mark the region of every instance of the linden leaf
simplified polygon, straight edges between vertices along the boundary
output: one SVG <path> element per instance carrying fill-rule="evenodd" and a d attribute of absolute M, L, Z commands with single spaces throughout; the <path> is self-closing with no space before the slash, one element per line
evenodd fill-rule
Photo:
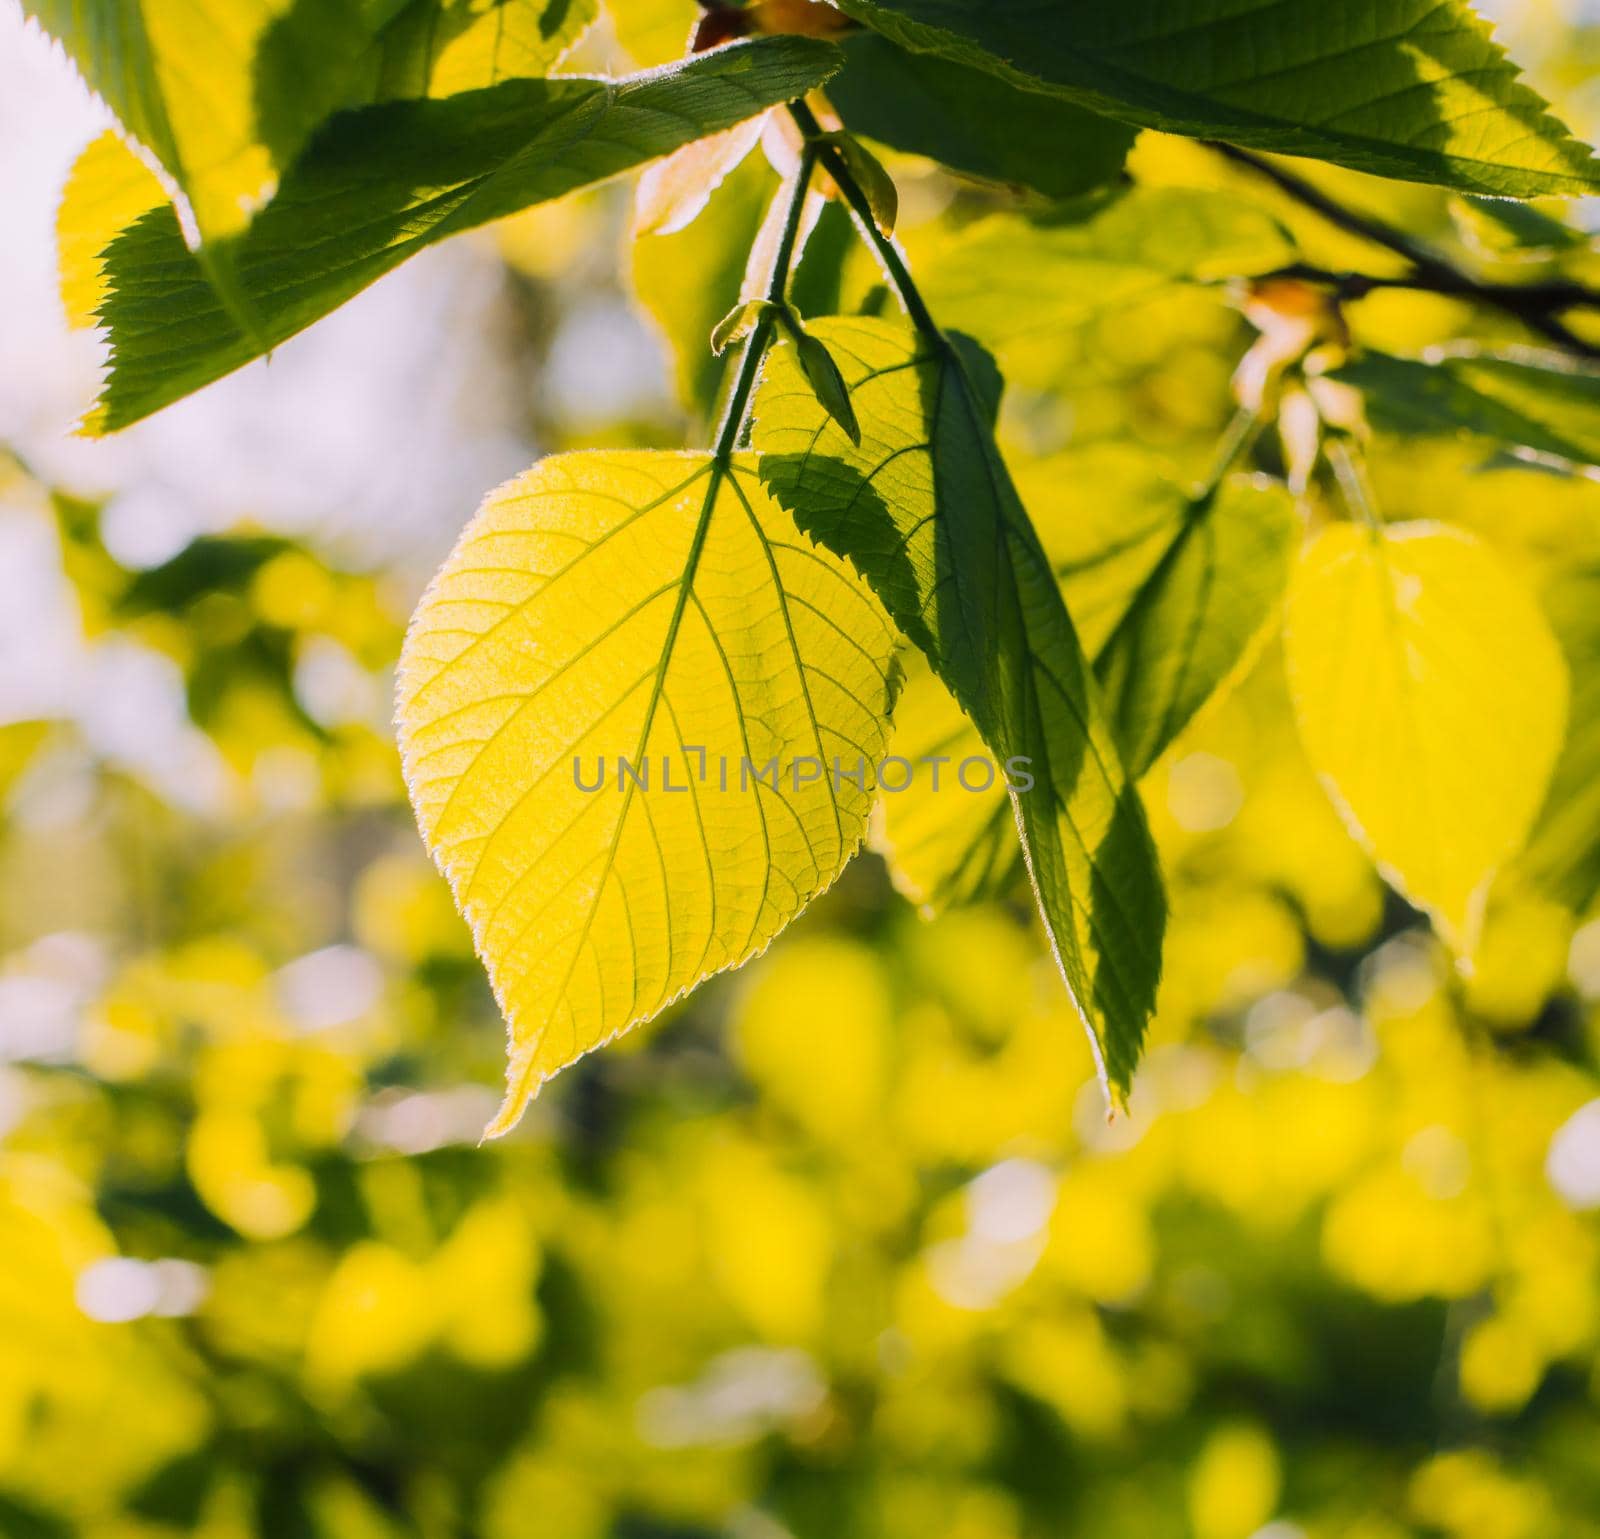
<path fill-rule="evenodd" d="M 1146 127 L 1326 160 L 1358 170 L 1501 196 L 1590 192 L 1600 185 L 1597 164 L 1523 79 L 1466 0 L 1272 0 L 1263 4 L 1230 0 L 993 0 L 841 0 L 843 9 L 904 47 L 992 73 L 1026 90 L 1058 94 L 1084 107 Z"/>
<path fill-rule="evenodd" d="M 1373 530 L 1347 523 L 1327 528 L 1305 551 L 1292 581 L 1286 619 L 1287 664 L 1295 714 L 1309 758 L 1352 830 L 1393 885 L 1433 917 L 1442 935 L 1461 956 L 1472 955 L 1492 876 L 1526 841 L 1563 742 L 1569 683 L 1560 650 L 1537 604 L 1474 536 L 1435 523 L 1417 522 Z"/>
<path fill-rule="evenodd" d="M 861 840 L 870 803 L 872 769 L 882 755 L 896 683 L 894 635 L 880 606 L 843 561 L 811 545 L 761 487 L 748 455 L 724 469 L 705 453 L 591 452 L 552 457 L 488 498 L 419 606 L 401 655 L 398 718 L 407 779 L 418 822 L 468 921 L 509 1025 L 508 1094 L 489 1134 L 509 1130 L 541 1083 L 573 1060 L 657 1012 L 711 974 L 746 962 L 837 876 Z"/>
<path fill-rule="evenodd" d="M 1042 917 L 1109 1094 L 1125 1096 L 1136 1066 L 1159 975 L 1165 907 L 1159 870 L 1136 789 L 1125 772 L 1053 571 L 991 435 L 1001 384 L 989 358 L 965 340 L 930 340 L 902 325 L 866 319 L 831 319 L 813 326 L 842 368 L 860 430 L 859 444 L 824 412 L 803 374 L 795 348 L 784 344 L 770 353 L 753 435 L 763 478 L 807 532 L 854 562 L 974 722 L 1000 768 L 1022 770 L 1011 800 Z"/>

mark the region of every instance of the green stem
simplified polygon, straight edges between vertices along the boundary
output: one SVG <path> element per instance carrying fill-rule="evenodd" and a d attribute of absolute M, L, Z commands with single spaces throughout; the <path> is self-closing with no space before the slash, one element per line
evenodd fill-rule
<path fill-rule="evenodd" d="M 775 322 L 775 310 L 768 310 L 760 319 L 745 342 L 715 440 L 714 458 L 718 467 L 726 467 L 738 445 L 762 360 L 771 340 Z M 768 283 L 767 301 L 779 310 L 786 305 L 789 274 L 796 250 L 810 181 L 818 156 L 816 147 L 808 142 L 802 153 L 800 164 L 791 186 L 780 237 Z"/>
<path fill-rule="evenodd" d="M 1210 470 L 1204 482 L 1191 500 L 1191 509 L 1199 513 L 1209 507 L 1226 477 L 1252 446 L 1262 426 L 1262 418 L 1257 410 L 1241 407 L 1235 413 L 1219 441 Z"/>
<path fill-rule="evenodd" d="M 1368 481 L 1364 461 L 1354 441 L 1344 434 L 1329 433 L 1325 442 L 1325 453 L 1332 468 L 1341 493 L 1350 512 L 1373 534 L 1382 526 L 1376 510 L 1376 501 Z"/>
<path fill-rule="evenodd" d="M 806 144 L 835 182 L 850 208 L 863 235 L 876 254 L 914 325 L 926 336 L 946 346 L 947 340 L 923 300 L 899 250 L 878 228 L 865 193 L 850 171 L 841 153 L 823 138 L 823 130 L 808 106 L 799 100 L 789 103 L 790 115 L 804 137 Z"/>

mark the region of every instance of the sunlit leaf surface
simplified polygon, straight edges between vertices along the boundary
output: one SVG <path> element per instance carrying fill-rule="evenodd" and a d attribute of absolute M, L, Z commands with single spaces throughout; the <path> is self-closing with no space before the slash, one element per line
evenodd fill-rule
<path fill-rule="evenodd" d="M 1568 684 L 1561 653 L 1536 603 L 1480 542 L 1458 530 L 1420 521 L 1376 531 L 1348 523 L 1327 528 L 1303 556 L 1292 583 L 1287 615 L 1287 656 L 1295 712 L 1309 757 L 1344 815 L 1388 878 L 1416 905 L 1427 910 L 1453 946 L 1466 955 L 1474 946 L 1489 880 L 1525 841 L 1540 806 L 1566 729 Z"/>
<path fill-rule="evenodd" d="M 936 345 L 899 324 L 836 319 L 816 326 L 844 370 L 863 434 L 859 447 L 828 419 L 806 384 L 790 347 L 775 350 L 758 403 L 755 435 L 764 480 L 810 534 L 854 561 L 976 725 L 1001 767 L 1023 759 L 1034 784 L 1015 795 L 1015 813 L 1041 908 L 1059 963 L 1115 1093 L 1127 1092 L 1158 978 L 1164 906 L 1159 875 L 1136 791 L 1122 766 L 1055 578 L 991 435 L 1000 384 L 987 358 L 969 344 Z"/>
<path fill-rule="evenodd" d="M 894 692 L 893 637 L 878 603 L 842 561 L 813 546 L 764 491 L 748 458 L 724 472 L 706 455 L 633 452 L 555 456 L 492 496 L 468 528 L 416 614 L 401 660 L 399 718 L 409 789 L 424 834 L 469 921 L 509 1025 L 511 1056 L 506 1100 L 491 1132 L 509 1129 L 542 1081 L 585 1052 L 652 1015 L 707 976 L 748 960 L 838 874 L 861 840 Z"/>

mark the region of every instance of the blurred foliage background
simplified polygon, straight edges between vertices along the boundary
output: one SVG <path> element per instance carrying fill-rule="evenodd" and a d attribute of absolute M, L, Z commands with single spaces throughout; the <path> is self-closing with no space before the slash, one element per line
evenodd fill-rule
<path fill-rule="evenodd" d="M 553 448 L 684 442 L 716 387 L 702 340 L 724 309 L 774 179 L 756 156 L 686 232 L 628 243 L 629 189 L 608 187 L 426 255 L 279 355 L 103 446 L 67 434 L 92 392 L 96 342 L 67 334 L 54 293 L 49 220 L 70 155 L 100 120 L 61 60 L 0 6 L 0 592 L 0 1411 L 0 1533 L 19 1536 L 547 1536 L 551 1539 L 1167 1539 L 1537 1539 L 1600 1534 L 1600 930 L 1505 882 L 1470 982 L 1365 863 L 1299 756 L 1275 642 L 1145 784 L 1175 904 L 1160 1012 L 1130 1115 L 1108 1122 L 1081 1033 L 1021 898 L 923 921 L 867 856 L 760 961 L 560 1078 L 510 1140 L 477 1148 L 501 1075 L 502 1029 L 468 941 L 408 815 L 387 719 L 403 617 L 484 487 Z M 1068 522 L 1157 456 L 1198 475 L 1230 413 L 1229 376 L 1254 335 L 1225 288 L 1165 286 L 987 335 L 1012 381 L 1003 436 L 1036 519 Z M 1600 485 L 1496 460 L 1466 442 L 1378 440 L 1371 461 L 1385 513 L 1473 527 L 1546 590 L 1600 561 Z M 1444 193 L 1320 171 L 1344 198 L 1484 262 L 1593 273 L 1581 234 L 1545 249 Z M 1600 126 L 1600 12 L 1575 0 L 1499 6 L 1506 37 L 1580 132 Z M 1329 267 L 1382 261 L 1198 147 L 1145 134 L 1132 157 L 1139 178 L 1176 186 L 1238 185 Z M 1011 200 L 900 157 L 905 242 L 935 292 L 950 231 Z M 1378 291 L 1347 309 L 1356 338 L 1397 351 L 1511 328 L 1450 298 Z M 681 47 L 688 0 L 631 0 L 590 50 L 652 64 Z M 807 259 L 854 306 L 876 280 L 828 215 Z"/>

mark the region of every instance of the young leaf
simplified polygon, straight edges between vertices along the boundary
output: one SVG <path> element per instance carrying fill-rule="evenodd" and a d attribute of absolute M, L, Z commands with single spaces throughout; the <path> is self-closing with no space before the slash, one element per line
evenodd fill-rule
<path fill-rule="evenodd" d="M 1136 132 L 1129 126 L 1084 110 L 1059 97 L 1021 89 L 993 75 L 930 54 L 910 53 L 877 33 L 863 32 L 846 41 L 846 66 L 828 87 L 828 96 L 853 131 L 907 153 L 923 155 L 970 176 L 1030 187 L 1052 198 L 1070 197 L 1106 184 L 1118 177 Z"/>
<path fill-rule="evenodd" d="M 615 82 L 577 77 L 519 81 L 444 99 L 373 106 L 335 118 L 286 177 L 278 195 L 234 245 L 236 276 L 271 345 L 282 343 L 430 243 L 638 166 L 702 134 L 713 133 L 816 85 L 832 71 L 837 50 L 809 39 L 774 37 L 737 44 L 680 64 Z M 108 246 L 101 261 L 111 293 L 100 312 L 112 345 L 111 375 L 90 427 L 107 432 L 135 421 L 249 361 L 264 349 L 230 321 L 184 242 L 171 209 L 158 209 L 137 220 Z"/>
<path fill-rule="evenodd" d="M 1600 169 L 1521 77 L 1466 0 L 1391 0 L 1369 5 L 1350 0 L 1281 0 L 1267 5 L 1210 0 L 1175 7 L 1170 0 L 1008 0 L 840 0 L 842 8 L 905 47 L 993 73 L 1025 89 L 1055 92 L 1088 108 L 1143 126 L 1329 161 L 1363 171 L 1494 195 L 1581 194 L 1600 190 Z"/>
<path fill-rule="evenodd" d="M 1158 566 L 1142 586 L 1095 663 L 1107 711 L 1130 774 L 1141 777 L 1192 718 L 1240 666 L 1284 593 L 1299 524 L 1293 501 L 1281 484 L 1238 477 L 1225 481 L 1214 496 L 1192 507 Z"/>
<path fill-rule="evenodd" d="M 1572 684 L 1567 737 L 1552 777 L 1549 792 L 1519 867 L 1531 877 L 1536 887 L 1581 916 L 1600 894 L 1600 569 L 1591 568 L 1565 574 L 1546 595 L 1545 608 L 1563 650 Z"/>
<path fill-rule="evenodd" d="M 1164 908 L 1160 877 L 1136 790 L 1124 773 L 1055 578 L 991 435 L 999 382 L 989 361 L 969 344 L 932 342 L 901 325 L 864 319 L 818 322 L 815 329 L 841 363 L 863 431 L 859 447 L 819 408 L 792 347 L 775 348 L 757 404 L 754 437 L 764 480 L 809 534 L 854 562 L 972 719 L 999 765 L 1022 759 L 1034 785 L 1014 793 L 1014 810 L 1047 932 L 1111 1092 L 1127 1094 L 1158 980 Z"/>
<path fill-rule="evenodd" d="M 884 237 L 892 237 L 898 218 L 898 191 L 886 168 L 849 132 L 836 132 L 824 135 L 824 140 L 838 150 L 850 175 L 864 193 L 875 224 Z"/>
<path fill-rule="evenodd" d="M 579 1056 L 653 1015 L 706 977 L 753 957 L 841 870 L 863 836 L 873 777 L 851 778 L 881 757 L 894 690 L 894 636 L 878 603 L 843 562 L 808 543 L 762 488 L 747 456 L 724 471 L 706 454 L 595 451 L 550 458 L 488 499 L 422 600 L 400 663 L 399 724 L 408 786 L 422 832 L 469 922 L 510 1028 L 507 1098 L 489 1133 L 512 1127 L 539 1084 Z"/>
<path fill-rule="evenodd" d="M 776 307 L 769 300 L 747 300 L 738 305 L 726 315 L 711 333 L 710 344 L 713 354 L 720 357 L 729 346 L 748 337 L 767 313 Z"/>
<path fill-rule="evenodd" d="M 1333 377 L 1364 392 L 1373 423 L 1398 432 L 1448 437 L 1473 435 L 1581 464 L 1600 464 L 1600 371 L 1565 354 L 1526 348 L 1490 349 L 1463 344 L 1412 361 L 1369 351 L 1344 365 Z"/>
<path fill-rule="evenodd" d="M 1345 523 L 1324 530 L 1302 557 L 1291 585 L 1286 621 L 1287 662 L 1294 710 L 1308 756 L 1352 830 L 1393 885 L 1432 916 L 1443 937 L 1464 957 L 1474 950 L 1488 887 L 1497 869 L 1521 848 L 1541 803 L 1564 735 L 1568 684 L 1561 654 L 1537 605 L 1475 537 L 1435 523 L 1411 523 L 1377 530 Z"/>
<path fill-rule="evenodd" d="M 860 446 L 861 433 L 849 392 L 839 368 L 825 343 L 805 329 L 792 312 L 786 312 L 785 326 L 794 343 L 802 372 L 819 402 L 855 445 Z"/>
<path fill-rule="evenodd" d="M 1134 304 L 1174 282 L 1203 281 L 1265 273 L 1294 260 L 1293 246 L 1279 225 L 1261 209 L 1234 196 L 1198 189 L 1136 187 L 1112 198 L 1086 198 L 1055 212 L 1049 222 L 1001 214 L 979 221 L 919 263 L 920 286 L 934 313 L 947 323 L 980 336 L 987 343 L 1081 323 L 1091 317 Z"/>

